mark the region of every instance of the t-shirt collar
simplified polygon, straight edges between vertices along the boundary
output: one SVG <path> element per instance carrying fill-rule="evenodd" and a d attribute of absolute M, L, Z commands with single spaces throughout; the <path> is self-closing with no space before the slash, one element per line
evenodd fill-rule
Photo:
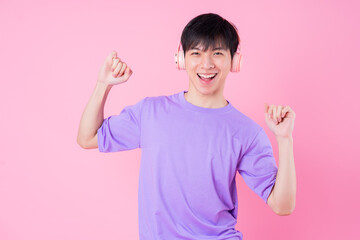
<path fill-rule="evenodd" d="M 233 109 L 233 107 L 231 103 L 227 100 L 225 100 L 229 103 L 225 106 L 220 108 L 207 108 L 194 105 L 186 100 L 184 94 L 188 91 L 184 90 L 179 93 L 178 94 L 181 105 L 186 108 L 190 110 L 198 112 L 214 114 L 223 113 L 227 112 Z"/>

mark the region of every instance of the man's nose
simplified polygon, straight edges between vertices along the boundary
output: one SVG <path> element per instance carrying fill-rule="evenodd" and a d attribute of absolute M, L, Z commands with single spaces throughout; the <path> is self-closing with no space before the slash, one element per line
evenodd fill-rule
<path fill-rule="evenodd" d="M 209 56 L 205 56 L 205 54 L 202 58 L 202 67 L 205 68 L 213 68 L 214 66 L 213 59 Z"/>

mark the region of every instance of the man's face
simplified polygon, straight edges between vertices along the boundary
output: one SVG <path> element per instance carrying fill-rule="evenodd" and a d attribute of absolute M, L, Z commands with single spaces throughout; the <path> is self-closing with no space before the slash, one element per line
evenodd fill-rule
<path fill-rule="evenodd" d="M 190 83 L 189 87 L 203 95 L 218 95 L 222 94 L 226 78 L 230 70 L 231 66 L 231 54 L 229 49 L 225 50 L 225 48 L 219 48 L 218 44 L 214 49 L 210 46 L 205 53 L 202 46 L 198 45 L 198 46 L 188 50 L 185 55 L 185 65 L 187 73 L 189 77 Z M 212 78 L 206 78 L 199 76 L 204 74 L 207 75 L 212 75 L 217 74 Z M 201 80 L 203 79 L 209 79 L 207 80 Z"/>

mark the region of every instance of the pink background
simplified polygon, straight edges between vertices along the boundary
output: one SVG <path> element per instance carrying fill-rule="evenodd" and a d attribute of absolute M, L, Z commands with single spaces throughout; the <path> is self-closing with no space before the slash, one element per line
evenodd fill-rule
<path fill-rule="evenodd" d="M 236 179 L 238 185 L 239 205 L 237 229 L 242 232 L 246 240 L 279 239 L 358 239 L 360 222 L 359 213 L 359 139 L 359 68 L 360 58 L 359 3 L 355 1 L 316 1 L 312 0 L 294 1 L 141 1 L 69 1 L 61 3 L 46 1 L 19 1 L 1 0 L 0 5 L 0 62 L 1 82 L 0 107 L 1 111 L 0 166 L 0 240 L 13 240 L 138 239 L 138 223 L 137 192 L 141 149 L 114 153 L 99 153 L 98 149 L 84 150 L 75 142 L 81 115 L 95 86 L 99 69 L 106 56 L 113 50 L 132 68 L 133 74 L 129 82 L 112 88 L 105 106 L 105 116 L 119 114 L 124 107 L 135 103 L 145 96 L 169 95 L 188 88 L 187 72 L 175 70 L 174 54 L 183 29 L 192 18 L 202 13 L 213 12 L 219 14 L 235 24 L 239 30 L 244 58 L 242 71 L 238 74 L 229 73 L 225 89 L 225 97 L 238 109 L 264 127 L 272 143 L 277 163 L 278 151 L 276 140 L 266 125 L 263 112 L 263 103 L 289 105 L 295 111 L 294 150 L 297 179 L 297 198 L 295 211 L 289 216 L 278 216 L 256 195 L 248 188 L 238 173 Z"/>

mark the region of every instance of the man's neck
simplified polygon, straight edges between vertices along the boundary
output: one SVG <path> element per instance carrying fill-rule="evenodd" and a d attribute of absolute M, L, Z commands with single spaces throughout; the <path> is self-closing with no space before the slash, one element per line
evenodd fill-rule
<path fill-rule="evenodd" d="M 184 95 L 185 99 L 190 103 L 196 106 L 207 108 L 220 108 L 224 107 L 228 105 L 227 101 L 222 94 L 218 96 L 214 95 L 201 95 L 194 91 L 193 93 L 189 88 L 189 91 L 185 92 Z"/>

